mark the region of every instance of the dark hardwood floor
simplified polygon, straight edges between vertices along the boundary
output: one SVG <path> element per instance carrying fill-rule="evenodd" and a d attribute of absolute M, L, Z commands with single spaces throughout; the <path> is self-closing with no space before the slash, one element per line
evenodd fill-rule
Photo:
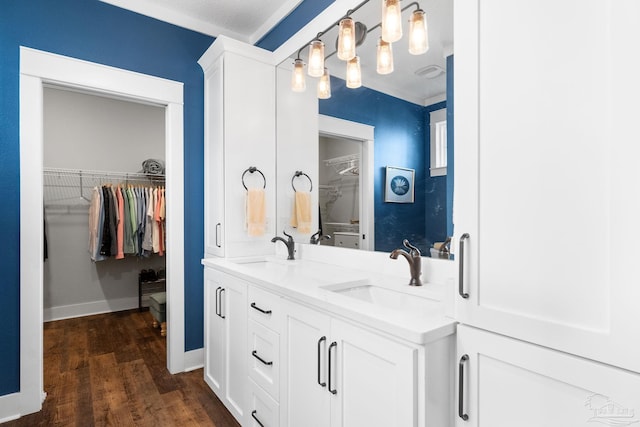
<path fill-rule="evenodd" d="M 133 310 L 44 323 L 44 385 L 47 396 L 41 411 L 4 424 L 2 426 L 155 426 L 211 426 L 222 427 L 239 425 L 204 382 L 202 369 L 172 376 L 166 369 L 166 342 L 159 330 L 151 327 L 152 318 L 149 312 Z"/>

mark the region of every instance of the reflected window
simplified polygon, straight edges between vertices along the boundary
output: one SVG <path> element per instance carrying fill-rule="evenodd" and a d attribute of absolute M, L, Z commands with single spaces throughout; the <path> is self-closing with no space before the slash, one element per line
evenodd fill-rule
<path fill-rule="evenodd" d="M 430 112 L 430 176 L 443 176 L 447 174 L 447 133 L 446 108 Z"/>

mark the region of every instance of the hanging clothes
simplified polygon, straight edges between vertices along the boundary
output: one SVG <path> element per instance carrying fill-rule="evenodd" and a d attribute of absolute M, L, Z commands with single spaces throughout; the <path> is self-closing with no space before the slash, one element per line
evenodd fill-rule
<path fill-rule="evenodd" d="M 165 217 L 166 201 L 164 195 L 164 188 L 158 187 L 104 185 L 93 189 L 89 212 L 89 252 L 92 260 L 100 261 L 112 256 L 118 259 L 122 259 L 127 255 L 135 255 L 141 257 L 147 257 L 154 253 L 163 256 L 166 251 L 165 230 L 166 224 Z"/>

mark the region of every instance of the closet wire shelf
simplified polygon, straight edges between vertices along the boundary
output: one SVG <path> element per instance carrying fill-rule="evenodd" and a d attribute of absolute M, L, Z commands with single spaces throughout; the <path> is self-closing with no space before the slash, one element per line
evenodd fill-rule
<path fill-rule="evenodd" d="M 143 173 L 108 171 L 85 170 L 77 169 L 43 168 L 43 195 L 45 207 L 88 207 L 91 199 L 91 192 L 94 187 L 107 184 L 118 185 L 148 185 L 163 186 L 165 182 L 165 175 L 152 175 Z"/>

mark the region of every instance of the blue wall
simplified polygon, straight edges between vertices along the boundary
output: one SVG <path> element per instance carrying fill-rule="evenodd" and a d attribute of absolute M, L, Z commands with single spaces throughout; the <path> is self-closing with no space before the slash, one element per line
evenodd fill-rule
<path fill-rule="evenodd" d="M 442 241 L 446 235 L 445 205 L 446 201 L 446 181 L 445 177 L 431 178 L 428 171 L 430 165 L 428 114 L 429 109 L 364 87 L 356 89 L 347 89 L 343 80 L 331 77 L 332 97 L 327 100 L 320 100 L 319 109 L 321 114 L 375 126 L 374 162 L 375 251 L 390 251 L 402 245 L 402 239 L 406 237 L 426 254 L 434 241 Z M 395 166 L 415 169 L 415 204 L 384 203 L 385 166 Z M 446 102 L 436 104 L 435 109 L 445 108 Z"/>
<path fill-rule="evenodd" d="M 149 18 L 94 0 L 3 0 L 0 15 L 0 198 L 0 228 L 3 232 L 3 250 L 0 259 L 0 326 L 0 395 L 19 391 L 19 223 L 19 45 L 169 79 L 184 82 L 185 254 L 185 350 L 201 348 L 203 344 L 203 321 L 202 268 L 199 261 L 203 253 L 203 74 L 196 61 L 212 42 L 213 38 Z"/>

